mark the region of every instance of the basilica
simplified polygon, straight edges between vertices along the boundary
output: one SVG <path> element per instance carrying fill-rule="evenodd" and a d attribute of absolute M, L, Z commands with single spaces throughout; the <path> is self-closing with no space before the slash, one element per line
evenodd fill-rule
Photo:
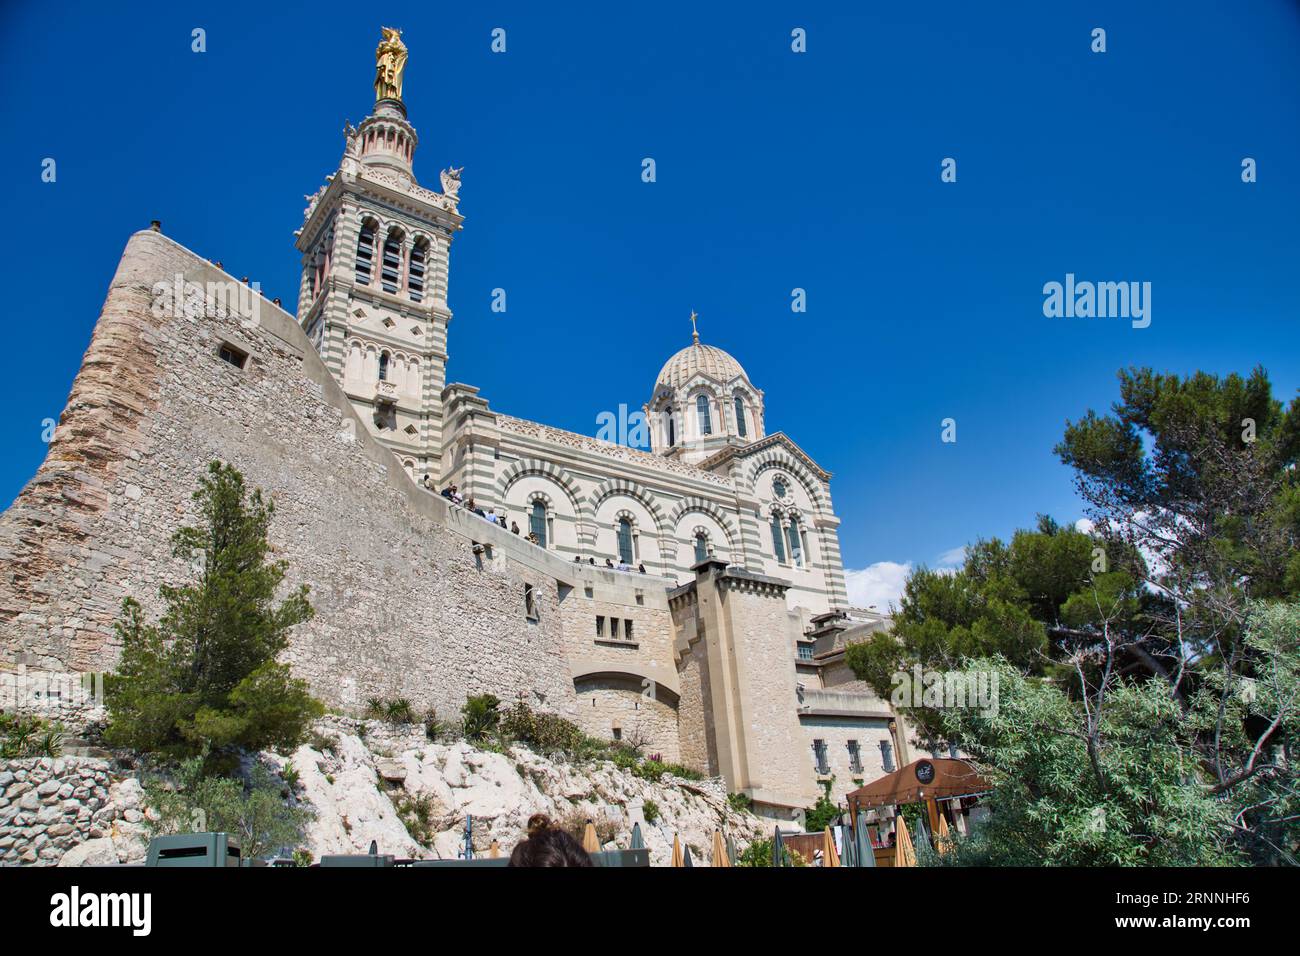
<path fill-rule="evenodd" d="M 848 606 L 829 473 L 782 431 L 769 431 L 763 393 L 735 357 L 692 332 L 692 341 L 667 359 L 646 391 L 650 449 L 643 450 L 560 429 L 495 410 L 477 387 L 448 380 L 447 349 L 452 313 L 447 298 L 451 243 L 465 222 L 460 210 L 461 169 L 444 168 L 438 192 L 418 184 L 414 164 L 418 136 L 401 95 L 406 49 L 396 31 L 387 31 L 379 50 L 374 111 L 355 129 L 348 126 L 341 164 L 310 199 L 297 240 L 303 267 L 297 320 L 373 436 L 396 455 L 410 480 L 433 489 L 456 487 L 458 499 L 515 527 L 534 546 L 568 562 L 633 570 L 635 591 L 658 589 L 681 606 L 705 567 L 779 603 L 779 614 L 727 623 L 742 630 L 769 629 L 754 642 L 764 658 L 729 664 L 726 653 L 712 663 L 733 671 L 778 669 L 785 678 L 774 685 L 793 735 L 779 738 L 754 727 L 732 727 L 734 748 L 762 740 L 790 766 L 781 771 L 782 786 L 754 796 L 780 805 L 814 800 L 814 781 L 840 792 L 895 766 L 908 747 L 893 714 L 842 663 L 846 638 L 888 625 L 881 615 Z M 681 701 L 680 674 L 691 652 L 680 607 L 669 640 L 685 646 L 657 649 L 633 612 L 610 606 L 573 650 L 577 697 L 591 696 L 595 711 L 626 711 L 608 704 L 611 693 L 639 694 L 646 675 L 670 669 L 678 679 L 659 684 Z M 709 733 L 747 688 L 738 686 L 707 702 Z M 587 720 L 602 737 L 625 729 L 603 716 Z M 704 763 L 722 770 L 716 739 Z M 736 773 L 751 756 L 735 752 Z M 660 750 L 683 752 L 658 740 Z"/>

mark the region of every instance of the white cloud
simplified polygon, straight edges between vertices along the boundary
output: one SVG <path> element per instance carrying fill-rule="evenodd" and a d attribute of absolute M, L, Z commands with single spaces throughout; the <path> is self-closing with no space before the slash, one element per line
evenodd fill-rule
<path fill-rule="evenodd" d="M 845 576 L 848 598 L 851 605 L 868 608 L 874 605 L 879 612 L 887 612 L 891 603 L 898 605 L 906 579 L 912 570 L 912 563 L 881 561 L 859 570 L 845 569 Z"/>
<path fill-rule="evenodd" d="M 965 564 L 966 553 L 966 546 L 961 546 L 949 550 L 940 555 L 937 562 L 938 567 L 942 569 L 951 568 L 958 568 Z"/>
<path fill-rule="evenodd" d="M 1091 519 L 1084 517 L 1077 519 L 1074 525 L 1075 530 L 1082 533 L 1092 535 L 1096 526 Z"/>

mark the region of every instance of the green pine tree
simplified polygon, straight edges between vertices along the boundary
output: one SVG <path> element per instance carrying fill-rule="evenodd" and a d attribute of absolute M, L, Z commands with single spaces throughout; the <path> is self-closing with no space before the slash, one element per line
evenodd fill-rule
<path fill-rule="evenodd" d="M 306 584 L 275 602 L 286 572 L 287 562 L 270 560 L 267 533 L 275 508 L 256 489 L 249 496 L 241 474 L 234 467 L 213 461 L 194 495 L 203 522 L 197 527 L 181 527 L 172 538 L 174 555 L 197 566 L 198 581 L 184 586 L 164 586 L 159 590 L 167 609 L 156 624 L 147 623 L 139 603 L 128 597 L 116 629 L 124 650 L 107 699 L 111 719 L 106 735 L 111 744 L 183 758 L 209 752 L 220 755 L 233 749 L 292 748 L 300 742 L 311 722 L 323 712 L 323 706 L 310 695 L 305 681 L 292 678 L 289 667 L 275 659 L 287 647 L 289 630 L 313 616 Z"/>

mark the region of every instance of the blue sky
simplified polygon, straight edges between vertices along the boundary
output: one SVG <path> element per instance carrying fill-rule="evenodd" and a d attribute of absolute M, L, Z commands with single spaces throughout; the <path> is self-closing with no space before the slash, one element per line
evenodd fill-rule
<path fill-rule="evenodd" d="M 689 311 L 699 311 L 702 340 L 733 352 L 766 395 L 767 417 L 831 472 L 845 560 L 858 595 L 874 599 L 897 587 L 906 564 L 941 565 L 976 536 L 1006 535 L 1044 511 L 1071 522 L 1082 514 L 1068 471 L 1051 454 L 1066 421 L 1116 399 L 1115 370 L 1133 364 L 1175 372 L 1269 370 L 1278 396 L 1289 402 L 1300 385 L 1300 234 L 1300 6 L 1293 2 L 866 4 L 848 14 L 829 4 L 702 5 L 406 4 L 60 4 L 14 2 L 0 11 L 0 117 L 8 145 L 1 155 L 8 213 L 0 248 L 9 295 L 0 498 L 8 504 L 43 460 L 42 421 L 61 412 L 126 237 L 156 217 L 176 240 L 293 302 L 300 268 L 293 242 L 305 201 L 340 159 L 343 123 L 367 114 L 379 25 L 399 26 L 411 51 L 403 95 L 420 137 L 416 174 L 435 187 L 439 168 L 462 165 L 465 227 L 452 248 L 450 379 L 479 385 L 495 409 L 594 435 L 599 411 L 645 402 L 662 361 L 690 340 Z M 1045 319 L 1042 285 L 1065 278 L 1152 283 L 1151 327 L 1136 330 L 1124 319 Z M 1258 161 L 1258 183 L 1241 183 L 1242 158 Z M 939 181 L 944 157 L 957 159 L 957 183 Z M 1105 54 L 1089 51 L 1093 27 L 1107 30 Z M 807 289 L 807 313 L 790 311 L 793 288 Z M 491 53 L 490 32 L 506 29 L 507 53 Z M 507 289 L 508 312 L 489 310 L 495 287 Z M 206 30 L 207 53 L 191 53 L 192 28 Z M 657 183 L 641 182 L 642 158 L 656 159 Z M 941 421 L 957 420 L 957 443 L 941 443 Z M 791 52 L 793 28 L 807 30 L 807 53 Z M 43 158 L 57 160 L 57 182 L 41 182 Z"/>

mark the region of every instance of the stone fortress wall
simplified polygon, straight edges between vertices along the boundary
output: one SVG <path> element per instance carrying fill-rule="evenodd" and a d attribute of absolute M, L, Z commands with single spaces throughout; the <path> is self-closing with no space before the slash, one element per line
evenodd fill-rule
<path fill-rule="evenodd" d="M 196 518 L 191 495 L 211 459 L 230 462 L 277 504 L 270 534 L 275 556 L 289 562 L 288 585 L 310 584 L 316 617 L 295 629 L 287 659 L 325 701 L 343 709 L 362 706 L 368 696 L 407 696 L 418 706 L 453 713 L 470 693 L 492 692 L 508 702 L 522 695 L 534 706 L 574 716 L 576 704 L 558 603 L 573 566 L 415 486 L 388 450 L 373 440 L 291 316 L 258 297 L 256 322 L 209 307 L 193 315 L 152 310 L 156 282 L 235 283 L 230 276 L 156 231 L 144 231 L 129 240 L 46 460 L 0 522 L 0 665 L 89 672 L 113 668 L 120 649 L 113 628 L 123 597 L 136 596 L 151 616 L 159 613 L 158 585 L 188 580 L 190 570 L 171 555 L 171 533 Z M 223 343 L 249 356 L 243 369 L 217 356 Z M 591 568 L 586 577 L 603 589 L 615 573 Z M 525 584 L 535 587 L 535 621 L 525 612 Z"/>

